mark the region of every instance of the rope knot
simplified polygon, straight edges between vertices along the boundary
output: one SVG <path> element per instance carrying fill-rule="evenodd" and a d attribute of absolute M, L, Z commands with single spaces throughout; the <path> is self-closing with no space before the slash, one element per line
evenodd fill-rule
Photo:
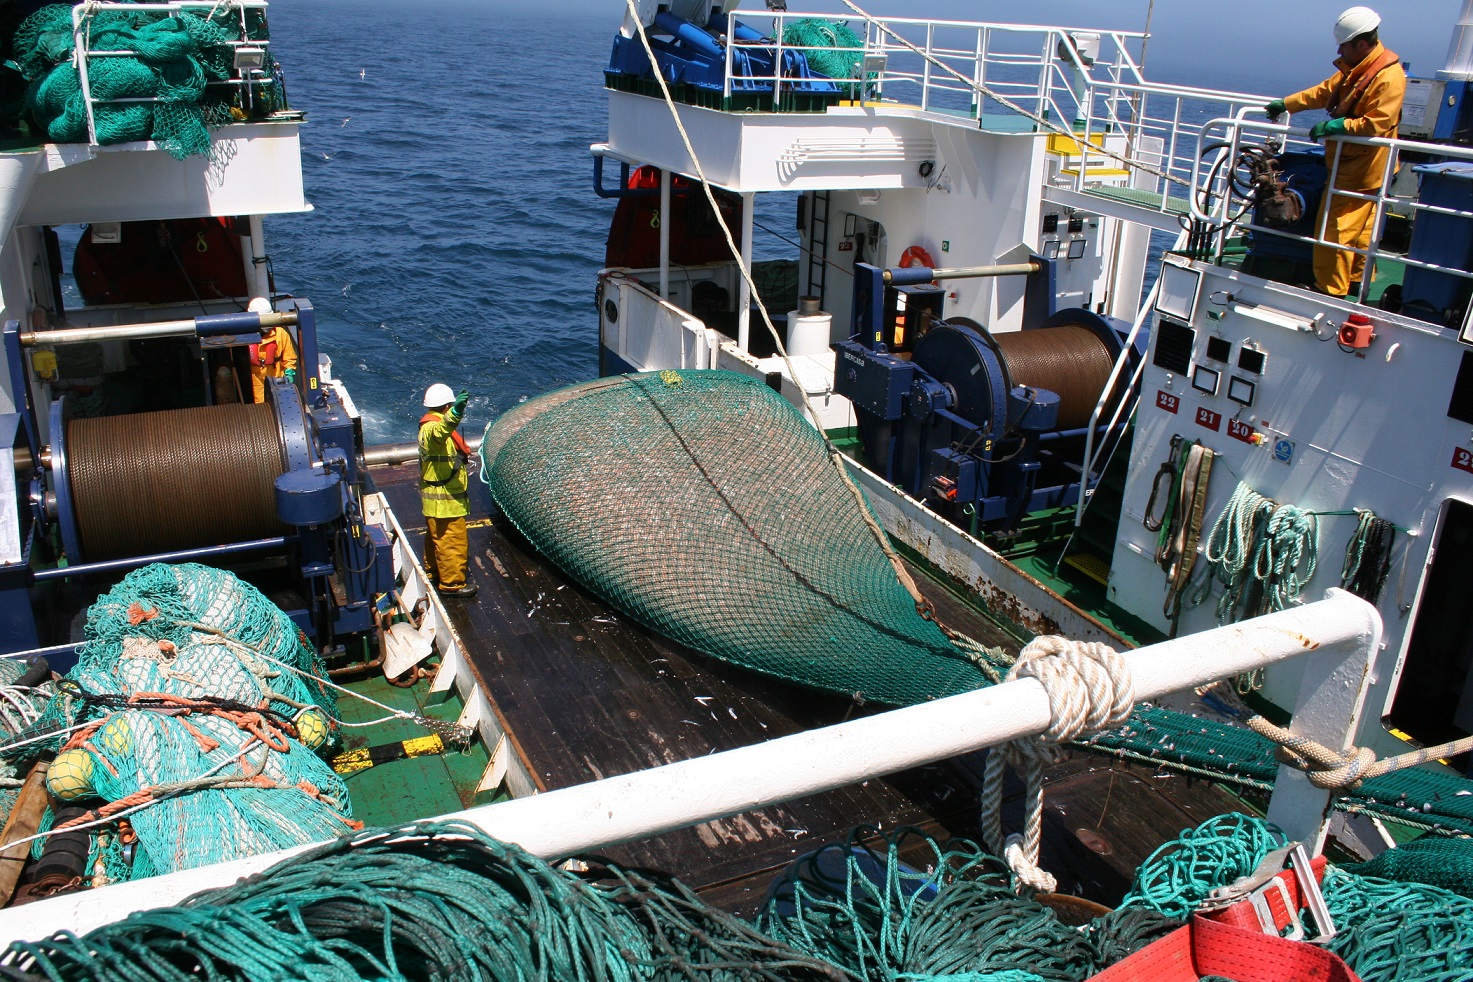
<path fill-rule="evenodd" d="M 1052 719 L 1048 728 L 1038 739 L 1055 745 L 1122 723 L 1128 718 L 1135 700 L 1133 682 L 1123 656 L 1107 645 L 1097 642 L 1079 642 L 1056 636 L 1038 636 L 1025 647 L 1008 673 L 1008 679 L 1031 677 L 1039 680 L 1049 698 Z"/>
<path fill-rule="evenodd" d="M 1134 705 L 1134 685 L 1125 659 L 1111 647 L 1097 642 L 1078 642 L 1055 636 L 1039 636 L 1026 646 L 1008 672 L 1007 681 L 1031 676 L 1043 686 L 1050 703 L 1051 724 L 1037 739 L 1018 739 L 990 751 L 985 769 L 980 823 L 984 840 L 995 855 L 1005 859 L 1020 883 L 1036 891 L 1051 892 L 1057 887 L 1054 878 L 1037 865 L 1041 840 L 1043 765 L 1052 758 L 1058 745 L 1126 721 Z M 1003 836 L 1001 820 L 1003 770 L 1009 763 L 1021 773 L 1026 787 L 1024 835 Z"/>

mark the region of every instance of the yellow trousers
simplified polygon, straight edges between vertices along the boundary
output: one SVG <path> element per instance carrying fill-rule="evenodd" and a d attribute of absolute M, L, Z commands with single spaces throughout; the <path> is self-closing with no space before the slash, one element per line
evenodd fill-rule
<path fill-rule="evenodd" d="M 1327 187 L 1322 199 L 1316 231 L 1324 224 L 1324 238 L 1331 242 L 1364 250 L 1369 247 L 1374 230 L 1375 202 L 1342 196 Z M 1354 284 L 1359 284 L 1364 272 L 1365 257 L 1359 254 L 1318 244 L 1313 247 L 1313 270 L 1317 287 L 1324 293 L 1339 297 L 1345 296 Z M 1375 194 L 1374 190 L 1363 193 Z"/>
<path fill-rule="evenodd" d="M 426 516 L 427 527 L 425 540 L 424 569 L 429 579 L 442 589 L 459 589 L 467 584 L 468 542 L 466 518 L 462 516 L 451 518 L 439 518 Z"/>

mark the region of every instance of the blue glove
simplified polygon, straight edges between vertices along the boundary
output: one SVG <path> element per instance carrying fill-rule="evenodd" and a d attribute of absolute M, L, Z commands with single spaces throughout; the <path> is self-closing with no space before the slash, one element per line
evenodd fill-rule
<path fill-rule="evenodd" d="M 294 368 L 289 368 L 284 371 L 283 377 L 290 384 L 295 385 L 298 377 L 297 370 Z"/>
<path fill-rule="evenodd" d="M 1272 119 L 1276 118 L 1281 115 L 1286 111 L 1286 105 L 1284 99 L 1274 99 L 1267 104 L 1264 108 L 1264 112 Z"/>
<path fill-rule="evenodd" d="M 468 390 L 462 389 L 458 394 L 456 401 L 452 407 L 452 411 L 457 419 L 464 417 L 470 397 Z"/>
<path fill-rule="evenodd" d="M 1344 118 L 1334 118 L 1316 124 L 1311 130 L 1309 135 L 1311 140 L 1317 142 L 1324 138 L 1337 136 L 1346 133 L 1346 126 Z"/>

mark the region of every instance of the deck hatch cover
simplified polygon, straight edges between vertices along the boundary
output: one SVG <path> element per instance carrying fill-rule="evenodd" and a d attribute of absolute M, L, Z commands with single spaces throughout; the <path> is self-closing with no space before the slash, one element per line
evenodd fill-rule
<path fill-rule="evenodd" d="M 1473 423 L 1473 352 L 1464 351 L 1456 378 L 1446 416 L 1467 423 Z"/>
<path fill-rule="evenodd" d="M 1188 375 L 1191 370 L 1195 331 L 1185 324 L 1160 316 L 1157 328 L 1153 364 L 1166 370 L 1181 375 Z"/>

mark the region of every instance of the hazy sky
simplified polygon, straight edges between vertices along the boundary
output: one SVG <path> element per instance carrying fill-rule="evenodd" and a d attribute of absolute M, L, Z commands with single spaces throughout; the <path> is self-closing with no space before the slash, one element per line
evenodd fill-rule
<path fill-rule="evenodd" d="M 1327 75 L 1336 50 L 1330 32 L 1334 20 L 1351 0 L 1238 0 L 1232 3 L 1215 3 L 1202 0 L 1155 0 L 1147 75 L 1175 82 L 1180 74 L 1237 80 L 1233 88 L 1272 92 L 1287 73 L 1309 84 Z M 978 21 L 1000 21 L 1130 30 L 1143 30 L 1152 0 L 1011 0 L 855 0 L 860 6 L 873 14 Z M 1374 0 L 1369 4 L 1383 16 L 1382 38 L 1410 64 L 1414 74 L 1431 76 L 1443 65 L 1453 30 L 1463 6 L 1463 0 Z M 541 0 L 537 7 L 546 13 L 607 16 L 611 26 L 618 23 L 625 8 L 622 0 Z M 790 10 L 853 17 L 835 0 L 787 0 Z M 517 0 L 480 0 L 491 7 L 525 12 L 526 6 Z M 762 0 L 741 0 L 740 9 L 764 11 Z M 1255 76 L 1273 79 L 1273 84 L 1248 85 Z"/>

